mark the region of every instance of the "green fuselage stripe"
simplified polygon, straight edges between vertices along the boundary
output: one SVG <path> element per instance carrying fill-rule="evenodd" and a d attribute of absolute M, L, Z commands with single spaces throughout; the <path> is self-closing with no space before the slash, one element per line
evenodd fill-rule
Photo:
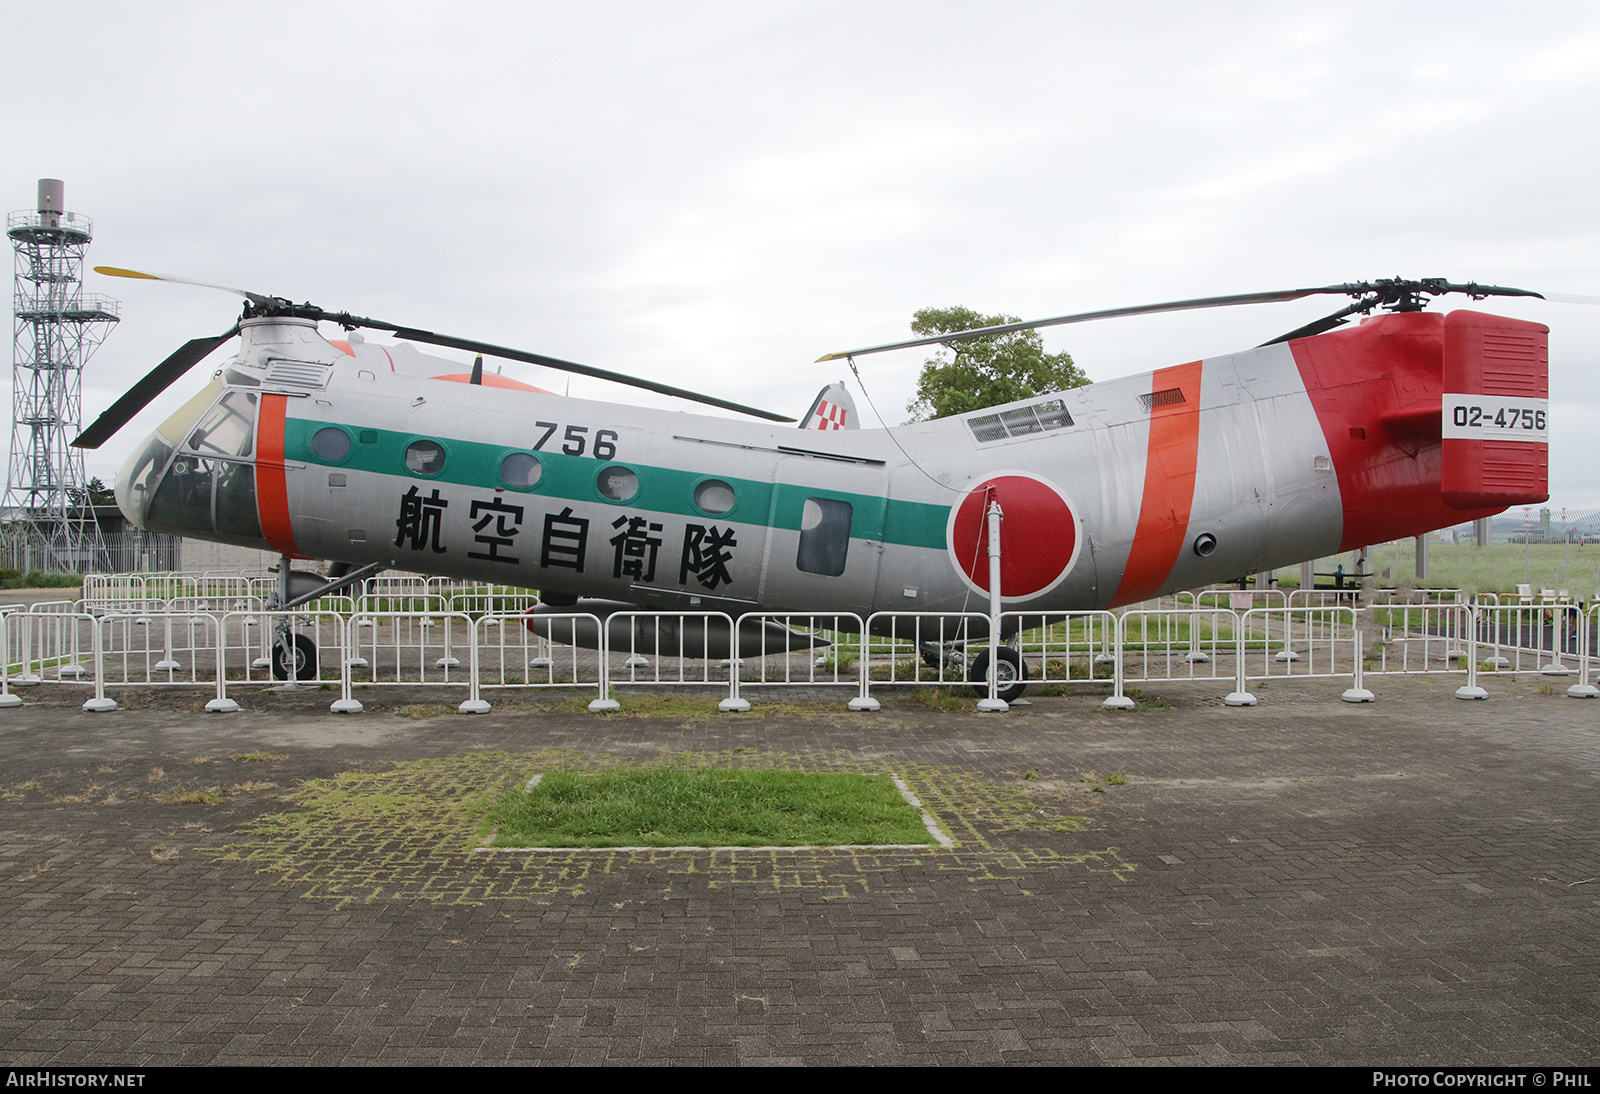
<path fill-rule="evenodd" d="M 536 454 L 544 468 L 538 485 L 531 489 L 507 488 L 510 492 L 574 501 L 615 505 L 701 519 L 719 519 L 800 531 L 805 499 L 819 497 L 841 500 L 852 504 L 852 537 L 898 545 L 943 550 L 950 507 L 811 486 L 706 474 L 541 450 Z M 447 456 L 442 472 L 431 476 L 415 475 L 404 464 L 405 449 L 421 435 L 345 426 L 352 441 L 347 459 L 333 462 L 316 457 L 311 448 L 311 435 L 331 423 L 290 417 L 285 424 L 285 459 L 337 469 L 409 477 L 418 483 L 443 482 L 479 488 L 505 486 L 498 469 L 506 454 L 529 450 L 472 441 L 428 436 L 445 447 Z M 693 504 L 695 486 L 713 476 L 732 485 L 737 499 L 732 511 L 709 516 Z M 615 465 L 627 467 L 639 476 L 639 492 L 624 503 L 602 496 L 596 484 L 600 470 Z"/>

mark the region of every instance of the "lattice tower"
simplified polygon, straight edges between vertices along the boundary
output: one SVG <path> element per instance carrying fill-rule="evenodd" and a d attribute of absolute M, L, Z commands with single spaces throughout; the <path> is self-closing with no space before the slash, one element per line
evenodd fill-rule
<path fill-rule="evenodd" d="M 34 564 L 44 570 L 85 571 L 96 567 L 104 550 L 88 494 L 82 452 L 68 445 L 81 429 L 81 370 L 121 316 L 119 301 L 82 292 L 82 266 L 93 232 L 90 218 L 64 210 L 64 184 L 58 180 L 40 179 L 37 210 L 10 213 L 6 226 L 15 251 L 13 417 L 5 516 L 30 536 L 42 556 Z"/>

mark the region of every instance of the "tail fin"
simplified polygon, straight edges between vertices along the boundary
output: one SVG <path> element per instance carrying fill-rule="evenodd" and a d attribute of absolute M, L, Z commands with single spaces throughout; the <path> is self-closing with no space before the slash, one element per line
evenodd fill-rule
<path fill-rule="evenodd" d="M 842 380 L 825 386 L 819 393 L 808 412 L 800 419 L 799 428 L 807 430 L 852 430 L 860 428 L 854 401 Z"/>

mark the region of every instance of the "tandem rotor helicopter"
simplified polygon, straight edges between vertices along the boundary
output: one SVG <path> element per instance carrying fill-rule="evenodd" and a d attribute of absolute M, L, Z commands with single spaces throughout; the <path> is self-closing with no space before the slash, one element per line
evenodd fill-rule
<path fill-rule="evenodd" d="M 278 608 L 292 608 L 390 568 L 541 589 L 542 611 L 611 614 L 628 609 L 745 612 L 961 612 L 989 598 L 986 508 L 1001 504 L 1000 592 L 1004 607 L 1046 611 L 1108 608 L 1413 535 L 1548 498 L 1547 326 L 1476 311 L 1425 311 L 1431 297 L 1520 296 L 1599 304 L 1600 300 L 1441 280 L 1382 280 L 1117 308 L 970 330 L 828 354 L 823 361 L 1093 320 L 1336 295 L 1354 300 L 1334 313 L 1253 348 L 942 419 L 864 431 L 843 383 L 826 386 L 800 421 L 726 400 L 555 358 L 182 278 L 97 266 L 101 274 L 203 285 L 244 297 L 243 315 L 223 334 L 191 339 L 137 382 L 72 443 L 96 449 L 189 369 L 236 336 L 239 352 L 135 450 L 116 478 L 117 504 L 138 527 L 279 553 Z M 483 355 L 605 379 L 737 412 L 751 422 L 564 397 L 483 370 Z M 284 632 L 273 660 L 280 677 L 313 674 L 315 649 Z M 1002 647 L 997 671 L 1005 699 L 1019 695 L 1027 669 L 1014 650 Z M 318 323 L 394 335 L 399 345 L 322 337 Z M 409 342 L 479 353 L 469 374 Z M 330 577 L 290 570 L 294 560 L 329 560 Z M 769 622 L 791 649 L 817 641 Z M 988 642 L 971 678 L 988 679 Z"/>

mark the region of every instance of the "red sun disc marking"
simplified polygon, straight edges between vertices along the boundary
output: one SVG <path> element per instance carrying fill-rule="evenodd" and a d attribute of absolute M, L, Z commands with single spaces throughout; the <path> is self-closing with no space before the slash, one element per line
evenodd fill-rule
<path fill-rule="evenodd" d="M 951 548 L 959 567 L 983 592 L 989 589 L 988 539 L 985 515 L 990 487 L 1004 514 L 1001 529 L 1001 592 L 1007 598 L 1031 596 L 1051 586 L 1071 563 L 1076 543 L 1076 522 L 1064 498 L 1044 482 L 1021 476 L 1000 476 L 975 485 L 959 504 L 951 532 Z"/>

